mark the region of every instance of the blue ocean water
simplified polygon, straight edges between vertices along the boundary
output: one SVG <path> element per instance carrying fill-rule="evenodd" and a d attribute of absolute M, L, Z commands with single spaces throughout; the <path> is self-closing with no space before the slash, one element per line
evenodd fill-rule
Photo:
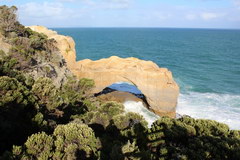
<path fill-rule="evenodd" d="M 155 62 L 161 67 L 165 67 L 172 71 L 175 80 L 179 85 L 181 91 L 178 102 L 177 112 L 181 114 L 186 114 L 196 118 L 203 118 L 212 119 L 226 123 L 233 129 L 240 129 L 240 30 L 197 29 L 178 29 L 156 28 L 53 28 L 60 34 L 71 36 L 76 41 L 77 60 L 86 59 L 86 58 L 94 60 L 105 58 L 115 55 L 122 57 L 136 57 L 145 60 L 150 60 Z"/>

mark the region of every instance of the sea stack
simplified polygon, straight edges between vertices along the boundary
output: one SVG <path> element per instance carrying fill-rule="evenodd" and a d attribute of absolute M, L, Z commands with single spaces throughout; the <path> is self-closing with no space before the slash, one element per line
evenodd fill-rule
<path fill-rule="evenodd" d="M 56 45 L 65 59 L 67 63 L 68 68 L 79 78 L 89 78 L 95 80 L 95 87 L 93 91 L 95 93 L 101 92 L 105 88 L 116 82 L 128 82 L 134 85 L 144 94 L 149 105 L 151 110 L 155 113 L 162 116 L 176 117 L 176 109 L 177 101 L 179 93 L 179 87 L 173 78 L 172 73 L 168 69 L 164 68 L 160 68 L 158 65 L 151 61 L 146 61 L 131 57 L 132 58 L 122 58 L 115 56 L 108 58 L 95 61 L 88 59 L 83 60 L 76 62 L 76 57 L 75 44 L 72 38 L 67 36 L 59 35 L 54 31 L 48 30 L 47 28 L 40 26 L 31 26 L 30 28 L 35 31 L 46 34 L 50 38 L 55 39 L 57 43 Z"/>

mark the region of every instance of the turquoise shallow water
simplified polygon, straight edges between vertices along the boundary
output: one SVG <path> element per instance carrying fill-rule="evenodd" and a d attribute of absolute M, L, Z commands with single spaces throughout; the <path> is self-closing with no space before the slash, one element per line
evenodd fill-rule
<path fill-rule="evenodd" d="M 229 124 L 230 128 L 240 129 L 240 30 L 225 30 L 203 29 L 173 29 L 151 28 L 60 28 L 55 28 L 59 33 L 73 37 L 76 43 L 77 57 L 78 60 L 88 58 L 94 60 L 105 58 L 115 55 L 122 57 L 136 57 L 141 59 L 154 61 L 161 67 L 165 67 L 172 71 L 174 78 L 180 86 L 181 92 L 178 103 L 177 112 L 181 114 L 187 114 L 196 118 L 205 118 L 217 120 Z"/>

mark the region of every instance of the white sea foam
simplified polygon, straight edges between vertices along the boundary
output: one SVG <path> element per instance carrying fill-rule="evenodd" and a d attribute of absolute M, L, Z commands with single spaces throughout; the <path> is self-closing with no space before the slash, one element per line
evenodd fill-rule
<path fill-rule="evenodd" d="M 177 113 L 184 115 L 188 115 L 194 118 L 198 118 L 215 120 L 219 122 L 224 122 L 222 123 L 228 124 L 231 129 L 240 129 L 240 95 L 221 94 L 213 93 L 206 93 L 192 92 L 185 90 L 185 94 L 181 93 L 178 100 Z M 135 112 L 141 114 L 145 118 L 148 123 L 149 128 L 153 122 L 160 117 L 151 112 L 145 107 L 143 106 L 142 102 L 126 101 L 124 104 L 126 112 Z M 127 86 L 125 82 L 120 82 L 112 86 L 116 89 L 120 90 L 139 93 L 140 92 L 136 87 L 129 84 Z M 190 86 L 188 86 L 181 83 L 186 89 L 193 88 Z"/>
<path fill-rule="evenodd" d="M 141 101 L 138 102 L 134 101 L 127 101 L 125 102 L 124 103 L 125 111 L 128 112 L 134 112 L 139 114 L 143 116 L 148 123 L 148 127 L 151 127 L 152 123 L 158 119 L 159 119 L 159 116 L 150 111 L 145 107 Z"/>
<path fill-rule="evenodd" d="M 240 129 L 240 95 L 219 94 L 213 93 L 203 93 L 193 92 L 189 92 L 185 94 L 180 94 L 178 101 L 177 112 L 178 113 L 182 115 L 188 115 L 194 118 L 198 118 L 215 120 L 219 122 L 224 122 L 222 123 L 228 124 L 231 129 Z"/>
<path fill-rule="evenodd" d="M 159 116 L 150 111 L 145 107 L 141 101 L 138 102 L 134 101 L 125 101 L 124 103 L 125 111 L 128 112 L 134 112 L 139 114 L 143 116 L 144 118 L 148 123 L 148 127 L 151 127 L 152 123 L 156 120 L 160 118 Z M 137 94 L 141 94 L 141 92 L 137 87 L 130 83 L 126 82 L 119 82 L 112 84 L 112 85 L 108 87 L 114 89 L 121 91 L 129 92 Z"/>

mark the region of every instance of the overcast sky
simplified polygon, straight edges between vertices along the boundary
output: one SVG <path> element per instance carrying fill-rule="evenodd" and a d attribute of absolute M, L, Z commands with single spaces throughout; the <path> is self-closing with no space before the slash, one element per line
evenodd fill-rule
<path fill-rule="evenodd" d="M 236 28 L 240 29 L 240 0 L 47 0 L 49 1 L 41 0 L 32 1 L 28 0 L 0 0 L 0 4 L 9 6 L 14 5 L 19 8 L 18 14 L 20 22 L 25 25 L 43 25 L 49 27 L 165 27 L 198 28 Z"/>

